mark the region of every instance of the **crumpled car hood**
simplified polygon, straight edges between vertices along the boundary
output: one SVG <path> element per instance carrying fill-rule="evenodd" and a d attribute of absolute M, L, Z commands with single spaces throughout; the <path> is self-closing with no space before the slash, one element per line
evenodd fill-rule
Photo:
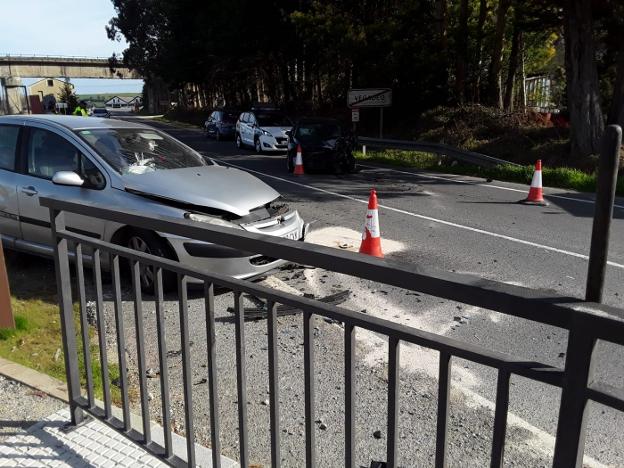
<path fill-rule="evenodd" d="M 123 178 L 126 190 L 178 202 L 229 212 L 241 217 L 249 214 L 250 210 L 264 205 L 279 197 L 279 193 L 260 180 L 246 172 L 237 169 L 214 165 L 179 169 L 161 170 L 139 174 L 125 174 Z"/>

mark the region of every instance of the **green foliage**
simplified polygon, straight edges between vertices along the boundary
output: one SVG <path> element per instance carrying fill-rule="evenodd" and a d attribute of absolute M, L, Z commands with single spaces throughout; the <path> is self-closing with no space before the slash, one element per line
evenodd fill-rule
<path fill-rule="evenodd" d="M 28 330 L 29 324 L 27 318 L 21 315 L 16 315 L 14 318 L 15 324 L 15 328 L 0 328 L 0 340 L 4 340 L 3 341 L 15 336 L 18 331 L 23 331 Z"/>
<path fill-rule="evenodd" d="M 78 104 L 78 99 L 72 87 L 69 82 L 65 82 L 58 95 L 58 101 L 60 102 L 67 103 L 68 107 L 68 113 L 72 113 Z"/>

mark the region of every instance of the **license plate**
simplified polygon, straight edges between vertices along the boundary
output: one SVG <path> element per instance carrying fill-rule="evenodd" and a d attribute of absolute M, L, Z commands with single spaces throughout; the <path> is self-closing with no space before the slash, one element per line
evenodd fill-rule
<path fill-rule="evenodd" d="M 299 240 L 299 239 L 301 236 L 299 230 L 295 230 L 285 234 L 282 237 L 292 240 Z"/>

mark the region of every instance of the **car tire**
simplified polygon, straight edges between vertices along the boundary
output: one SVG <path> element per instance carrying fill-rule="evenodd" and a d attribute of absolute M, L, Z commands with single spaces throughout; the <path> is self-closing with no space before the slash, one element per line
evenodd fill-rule
<path fill-rule="evenodd" d="M 130 232 L 126 241 L 126 246 L 131 249 L 164 258 L 175 260 L 175 256 L 171 248 L 167 242 L 156 234 L 150 231 L 136 229 Z M 151 295 L 155 295 L 155 272 L 152 267 L 144 266 L 140 266 L 140 280 L 142 292 Z M 163 292 L 168 292 L 174 289 L 176 284 L 176 274 L 172 272 L 163 269 L 162 280 Z M 132 278 L 132 270 L 130 267 L 130 273 Z"/>
<path fill-rule="evenodd" d="M 343 169 L 345 173 L 351 173 L 355 171 L 356 167 L 356 161 L 355 157 L 351 154 L 346 156 L 346 158 L 343 162 Z"/>
<path fill-rule="evenodd" d="M 254 142 L 254 146 L 256 153 L 261 154 L 262 152 L 262 146 L 260 141 L 259 138 L 256 138 Z"/>
<path fill-rule="evenodd" d="M 235 138 L 235 142 L 236 146 L 238 149 L 242 149 L 243 145 L 241 137 L 239 133 L 237 133 Z"/>

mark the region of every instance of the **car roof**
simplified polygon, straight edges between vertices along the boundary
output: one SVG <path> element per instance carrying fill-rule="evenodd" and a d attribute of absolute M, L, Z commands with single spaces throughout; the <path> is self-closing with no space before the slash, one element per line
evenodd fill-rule
<path fill-rule="evenodd" d="M 39 123 L 52 124 L 59 127 L 63 127 L 72 131 L 90 129 L 95 129 L 102 128 L 106 129 L 115 128 L 140 128 L 151 129 L 153 128 L 139 123 L 113 119 L 88 117 L 46 114 L 37 114 L 35 115 L 18 115 L 0 116 L 0 123 L 9 123 L 21 125 L 25 125 L 29 123 Z"/>

